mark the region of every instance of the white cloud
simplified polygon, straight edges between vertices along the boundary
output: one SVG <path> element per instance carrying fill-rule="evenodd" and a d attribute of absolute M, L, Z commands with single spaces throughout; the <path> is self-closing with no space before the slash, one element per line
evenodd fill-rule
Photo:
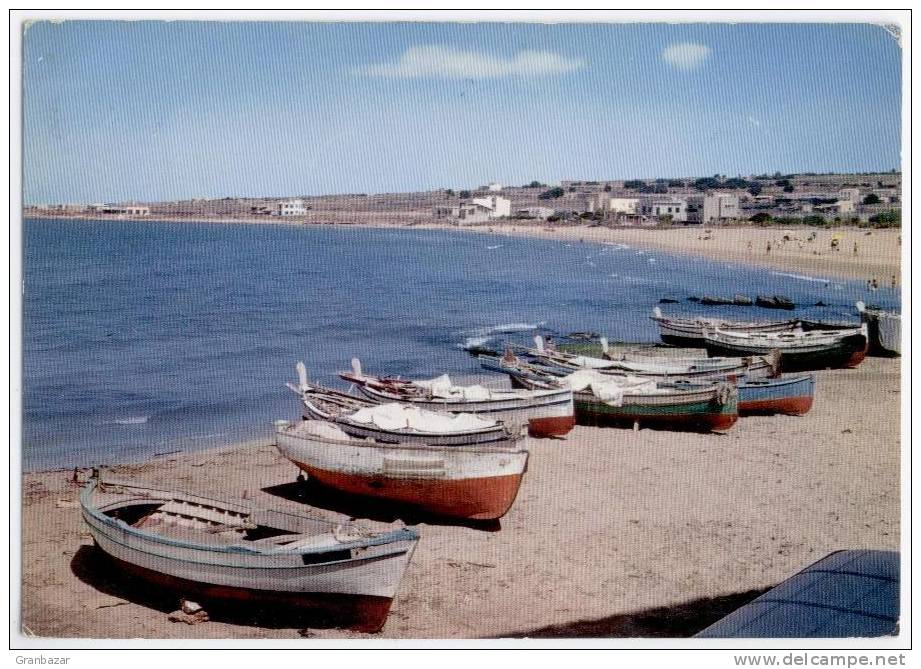
<path fill-rule="evenodd" d="M 756 127 L 760 127 L 761 126 L 761 122 L 753 116 L 749 115 L 747 119 L 749 123 Z"/>
<path fill-rule="evenodd" d="M 679 69 L 688 70 L 693 70 L 700 66 L 709 56 L 711 51 L 709 47 L 700 43 L 686 42 L 669 45 L 663 50 L 662 55 L 663 60 L 670 65 Z"/>
<path fill-rule="evenodd" d="M 583 66 L 583 60 L 569 58 L 553 52 L 525 50 L 518 52 L 509 59 L 477 52 L 457 50 L 453 48 L 433 45 L 408 48 L 396 62 L 375 64 L 360 68 L 354 71 L 363 75 L 397 78 L 469 78 L 480 79 L 510 76 L 539 76 L 561 74 L 573 71 Z"/>

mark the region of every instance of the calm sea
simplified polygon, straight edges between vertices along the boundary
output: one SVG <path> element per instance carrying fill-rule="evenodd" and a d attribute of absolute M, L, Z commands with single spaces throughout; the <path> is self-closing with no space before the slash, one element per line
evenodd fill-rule
<path fill-rule="evenodd" d="M 864 284 L 685 258 L 618 245 L 592 245 L 441 231 L 97 221 L 33 220 L 25 222 L 24 378 L 23 463 L 25 470 L 142 460 L 156 453 L 195 449 L 271 434 L 273 419 L 298 417 L 298 403 L 283 383 L 294 380 L 294 363 L 303 359 L 313 379 L 344 388 L 336 375 L 357 355 L 368 372 L 426 377 L 446 372 L 461 378 L 481 372 L 476 362 L 459 347 L 469 341 L 527 340 L 539 332 L 600 331 L 613 340 L 655 341 L 658 333 L 648 315 L 661 296 L 680 298 L 683 303 L 662 306 L 669 313 L 722 313 L 739 318 L 765 318 L 777 313 L 745 307 L 703 308 L 683 300 L 690 295 L 780 293 L 803 305 L 823 301 L 829 306 L 798 311 L 815 318 L 856 318 L 852 305 L 858 299 L 891 307 L 899 305 L 896 293 L 886 288 L 868 296 Z"/>

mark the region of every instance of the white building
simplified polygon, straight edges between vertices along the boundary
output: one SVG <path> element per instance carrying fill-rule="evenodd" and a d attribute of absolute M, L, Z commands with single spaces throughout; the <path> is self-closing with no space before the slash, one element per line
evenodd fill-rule
<path fill-rule="evenodd" d="M 122 216 L 150 216 L 150 210 L 149 206 L 129 204 L 131 205 L 114 205 L 104 204 L 102 205 L 91 205 L 89 209 L 98 213 Z"/>
<path fill-rule="evenodd" d="M 858 203 L 857 201 L 848 199 L 840 199 L 836 204 L 837 213 L 842 214 L 847 214 L 854 213 L 856 206 Z"/>
<path fill-rule="evenodd" d="M 687 221 L 687 204 L 686 200 L 679 198 L 664 198 L 660 197 L 645 197 L 640 200 L 638 213 L 645 216 L 659 218 L 659 217 L 670 216 L 672 221 L 679 222 L 683 222 Z"/>
<path fill-rule="evenodd" d="M 838 197 L 839 201 L 850 201 L 857 205 L 860 201 L 860 190 L 857 188 L 847 188 L 839 190 Z"/>
<path fill-rule="evenodd" d="M 476 202 L 471 203 L 463 203 L 454 207 L 436 207 L 435 212 L 436 218 L 451 218 L 456 220 L 458 224 L 468 224 L 488 222 L 492 217 L 492 209 Z"/>
<path fill-rule="evenodd" d="M 487 185 L 487 190 L 491 192 L 502 192 L 502 185 L 496 182 L 492 182 Z"/>
<path fill-rule="evenodd" d="M 730 193 L 713 193 L 705 195 L 697 195 L 688 197 L 687 216 L 687 222 L 707 225 L 739 219 L 741 215 L 738 196 Z"/>
<path fill-rule="evenodd" d="M 291 200 L 280 201 L 276 203 L 276 207 L 274 213 L 279 216 L 301 216 L 306 214 L 307 209 L 303 200 L 299 199 L 293 199 Z"/>
<path fill-rule="evenodd" d="M 620 214 L 637 215 L 640 204 L 640 198 L 635 198 L 612 197 L 607 199 L 607 210 L 615 214 Z"/>
<path fill-rule="evenodd" d="M 533 218 L 545 220 L 554 215 L 555 209 L 547 207 L 538 206 L 536 207 L 531 207 L 517 210 L 516 216 L 520 218 Z"/>
<path fill-rule="evenodd" d="M 498 196 L 490 196 L 483 198 L 475 198 L 471 200 L 471 204 L 480 205 L 490 210 L 490 218 L 508 218 L 511 214 L 511 200 Z"/>

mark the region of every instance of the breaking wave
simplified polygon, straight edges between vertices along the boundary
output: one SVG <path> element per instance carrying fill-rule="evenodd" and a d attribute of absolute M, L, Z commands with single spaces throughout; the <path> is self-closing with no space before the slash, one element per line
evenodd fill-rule
<path fill-rule="evenodd" d="M 828 283 L 828 279 L 825 279 L 792 273 L 789 273 L 774 271 L 771 272 L 772 275 L 787 277 L 799 280 L 820 283 Z"/>
<path fill-rule="evenodd" d="M 138 416 L 119 418 L 112 421 L 108 421 L 108 424 L 129 425 L 138 425 L 147 423 L 151 416 L 149 415 L 141 415 L 143 416 Z"/>
<path fill-rule="evenodd" d="M 460 347 L 467 350 L 473 347 L 484 346 L 489 342 L 496 339 L 497 335 L 521 332 L 528 332 L 540 329 L 545 325 L 545 320 L 538 323 L 509 323 L 492 326 L 487 326 L 473 330 Z"/>

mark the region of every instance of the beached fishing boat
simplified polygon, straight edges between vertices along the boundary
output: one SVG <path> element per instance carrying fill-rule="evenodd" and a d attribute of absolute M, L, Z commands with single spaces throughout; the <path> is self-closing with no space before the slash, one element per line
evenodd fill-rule
<path fill-rule="evenodd" d="M 329 616 L 332 621 L 366 631 L 377 631 L 382 627 L 420 536 L 408 527 L 386 532 L 370 532 L 353 525 L 341 525 L 309 516 L 253 507 L 246 502 L 231 502 L 125 482 L 101 480 L 94 475 L 81 494 L 82 515 L 97 546 L 125 573 L 204 604 L 245 603 L 249 610 L 273 612 L 279 609 Z"/>
<path fill-rule="evenodd" d="M 862 322 L 867 325 L 870 339 L 870 352 L 877 355 L 901 355 L 901 319 L 899 313 L 877 309 L 869 308 L 862 302 L 857 302 L 857 308 Z"/>
<path fill-rule="evenodd" d="M 713 330 L 722 329 L 740 332 L 781 332 L 795 329 L 797 325 L 797 320 L 773 321 L 737 322 L 714 318 L 668 318 L 663 315 L 661 309 L 655 306 L 652 318 L 658 325 L 662 342 L 676 346 L 687 347 L 703 347 L 703 329 Z"/>
<path fill-rule="evenodd" d="M 422 444 L 386 444 L 351 437 L 333 423 L 317 421 L 304 421 L 294 424 L 279 420 L 276 424 L 276 444 L 279 451 L 309 477 L 321 484 L 347 493 L 382 499 L 396 503 L 413 506 L 435 515 L 476 520 L 498 519 L 507 512 L 515 500 L 527 464 L 528 452 L 523 438 L 497 444 L 479 444 L 464 446 L 433 446 Z"/>
<path fill-rule="evenodd" d="M 782 413 L 792 415 L 802 415 L 810 410 L 814 400 L 815 378 L 811 375 L 791 376 L 776 378 L 755 378 L 742 375 L 737 378 L 738 392 L 738 415 Z M 516 357 L 509 352 L 501 358 L 483 355 L 479 358 L 484 369 L 508 374 L 514 387 L 551 387 L 559 383 L 560 379 L 572 372 L 559 367 L 531 364 Z M 651 377 L 663 381 L 668 381 L 681 388 L 690 383 L 700 383 L 697 378 Z M 718 377 L 730 382 L 733 375 Z"/>
<path fill-rule="evenodd" d="M 341 378 L 354 384 L 366 396 L 379 403 L 401 402 L 432 411 L 470 413 L 504 422 L 511 430 L 516 425 L 527 425 L 529 434 L 535 437 L 561 436 L 567 434 L 575 424 L 572 392 L 564 388 L 534 391 L 489 389 L 482 386 L 455 386 L 447 374 L 432 380 L 410 380 L 388 377 L 380 377 L 364 374 L 359 359 L 352 359 L 352 372 L 340 373 Z"/>
<path fill-rule="evenodd" d="M 738 391 L 734 383 L 723 381 L 704 383 L 658 381 L 648 378 L 627 376 L 619 377 L 600 374 L 597 370 L 584 369 L 565 376 L 557 376 L 523 363 L 512 363 L 502 359 L 482 359 L 484 368 L 504 371 L 511 376 L 514 386 L 535 389 L 566 387 L 573 391 L 577 422 L 584 425 L 603 426 L 646 426 L 724 432 L 733 426 L 738 418 Z"/>
<path fill-rule="evenodd" d="M 360 397 L 308 383 L 306 369 L 303 363 L 297 363 L 299 382 L 297 386 L 290 383 L 286 385 L 301 398 L 304 418 L 335 423 L 350 436 L 385 443 L 415 443 L 435 445 L 462 445 L 508 441 L 514 436 L 504 424 L 495 420 L 472 414 L 459 414 L 429 411 L 415 406 L 397 403 L 381 404 L 365 397 Z"/>
<path fill-rule="evenodd" d="M 739 394 L 738 409 L 740 415 L 771 414 L 803 415 L 809 411 L 813 405 L 815 389 L 815 379 L 812 374 L 794 376 L 786 376 L 770 379 L 741 379 L 738 384 Z"/>
<path fill-rule="evenodd" d="M 606 338 L 601 337 L 602 358 L 573 354 L 553 348 L 548 348 L 541 336 L 535 336 L 535 348 L 527 350 L 529 355 L 545 365 L 559 367 L 566 370 L 593 369 L 603 374 L 648 376 L 664 380 L 671 378 L 702 379 L 724 378 L 731 375 L 758 378 L 776 376 L 779 370 L 779 357 L 775 355 L 728 358 L 690 358 L 648 357 L 636 361 L 616 359 L 609 349 Z"/>
<path fill-rule="evenodd" d="M 716 356 L 764 355 L 776 350 L 780 353 L 780 368 L 782 372 L 816 370 L 830 368 L 853 368 L 860 364 L 866 355 L 868 344 L 867 327 L 865 323 L 860 329 L 827 331 L 751 332 L 738 332 L 722 330 L 703 331 L 704 344 L 710 354 Z"/>

